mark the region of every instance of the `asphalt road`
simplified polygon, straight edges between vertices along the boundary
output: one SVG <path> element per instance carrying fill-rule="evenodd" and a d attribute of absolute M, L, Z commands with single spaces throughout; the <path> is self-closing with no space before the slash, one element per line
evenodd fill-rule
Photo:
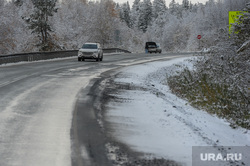
<path fill-rule="evenodd" d="M 178 57 L 191 56 L 191 54 L 119 54 L 115 55 L 106 55 L 101 63 L 90 60 L 83 62 L 78 62 L 77 57 L 73 58 L 60 59 L 47 61 L 1 65 L 0 68 L 0 165 L 7 166 L 17 165 L 24 166 L 49 166 L 54 165 L 62 166 L 71 165 L 75 166 L 90 165 L 113 165 L 107 156 L 107 143 L 111 141 L 104 135 L 106 135 L 98 118 L 102 114 L 98 113 L 102 110 L 100 102 L 104 100 L 101 92 L 102 86 L 101 81 L 113 74 L 121 68 L 126 66 L 153 61 L 166 60 Z"/>

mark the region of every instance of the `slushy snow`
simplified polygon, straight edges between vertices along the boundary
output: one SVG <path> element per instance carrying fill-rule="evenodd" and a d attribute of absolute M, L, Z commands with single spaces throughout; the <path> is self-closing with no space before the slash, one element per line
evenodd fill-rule
<path fill-rule="evenodd" d="M 192 68 L 192 63 L 186 58 L 180 58 L 162 62 L 154 62 L 123 68 L 115 80 L 116 83 L 128 85 L 132 87 L 137 87 L 132 90 L 127 90 L 121 89 L 117 93 L 112 95 L 121 99 L 122 102 L 111 101 L 108 105 L 110 109 L 106 113 L 107 121 L 111 123 L 114 129 L 113 135 L 119 140 L 128 145 L 134 150 L 140 152 L 144 152 L 147 156 L 174 160 L 188 166 L 192 166 L 192 146 L 250 146 L 250 132 L 245 129 L 240 128 L 236 129 L 232 129 L 227 121 L 219 118 L 204 111 L 195 109 L 184 100 L 179 98 L 172 94 L 169 88 L 166 84 L 166 74 L 169 74 L 170 70 L 175 68 L 173 64 L 185 65 Z"/>

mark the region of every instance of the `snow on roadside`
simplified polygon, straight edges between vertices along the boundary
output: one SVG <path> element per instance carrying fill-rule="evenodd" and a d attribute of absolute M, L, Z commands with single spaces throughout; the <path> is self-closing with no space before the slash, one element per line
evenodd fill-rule
<path fill-rule="evenodd" d="M 111 94 L 114 96 L 120 98 L 123 102 L 118 103 L 114 101 L 109 103 L 109 109 L 106 115 L 106 120 L 112 124 L 113 134 L 117 139 L 130 146 L 133 150 L 152 155 L 151 157 L 163 158 L 178 161 L 185 165 L 192 165 L 192 146 L 211 146 L 215 145 L 222 146 L 250 146 L 250 132 L 243 129 L 232 129 L 226 121 L 203 111 L 191 107 L 186 101 L 179 98 L 171 93 L 167 85 L 165 85 L 166 73 L 170 72 L 171 65 L 176 64 L 185 65 L 192 67 L 191 63 L 185 60 L 190 58 L 180 58 L 163 62 L 153 62 L 125 68 L 118 75 L 114 82 L 124 85 L 129 85 L 136 88 L 132 90 L 120 90 L 118 94 Z M 146 91 L 141 89 L 148 89 Z"/>

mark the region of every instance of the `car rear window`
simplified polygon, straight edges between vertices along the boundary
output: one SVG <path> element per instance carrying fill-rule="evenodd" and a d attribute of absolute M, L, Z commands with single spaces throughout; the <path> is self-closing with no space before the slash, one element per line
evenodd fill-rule
<path fill-rule="evenodd" d="M 157 47 L 155 42 L 146 42 L 145 47 L 145 48 L 149 48 L 150 46 L 150 48 L 155 47 Z"/>

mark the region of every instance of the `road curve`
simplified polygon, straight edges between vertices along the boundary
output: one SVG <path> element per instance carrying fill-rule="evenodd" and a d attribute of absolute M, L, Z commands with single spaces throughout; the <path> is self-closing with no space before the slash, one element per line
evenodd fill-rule
<path fill-rule="evenodd" d="M 159 60 L 165 60 L 178 57 L 189 56 L 192 54 L 119 54 L 105 56 L 103 62 L 88 61 L 84 62 L 78 62 L 76 58 L 70 58 L 28 63 L 23 63 L 4 65 L 0 65 L 0 165 L 9 166 L 16 165 L 35 166 L 67 166 L 71 165 L 75 166 L 86 165 L 111 165 L 111 160 L 110 162 L 106 155 L 105 145 L 107 141 L 97 117 L 98 115 L 96 109 L 101 110 L 98 103 L 100 95 L 98 89 L 102 80 L 120 68 L 125 66 Z"/>

